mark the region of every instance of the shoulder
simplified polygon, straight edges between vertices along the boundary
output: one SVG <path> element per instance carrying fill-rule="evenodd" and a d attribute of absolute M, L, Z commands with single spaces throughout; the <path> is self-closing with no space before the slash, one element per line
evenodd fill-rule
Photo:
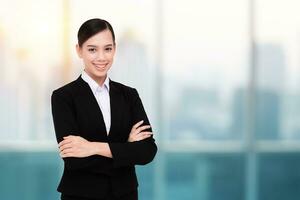
<path fill-rule="evenodd" d="M 110 86 L 111 86 L 116 89 L 120 92 L 128 95 L 132 95 L 136 93 L 137 93 L 137 92 L 136 88 L 123 84 L 122 83 L 111 80 L 110 81 Z"/>
<path fill-rule="evenodd" d="M 114 81 L 110 80 L 110 84 L 111 88 L 110 89 L 114 90 L 114 92 L 118 93 L 118 97 L 120 95 L 127 101 L 131 104 L 135 104 L 140 98 L 138 92 L 136 88 Z"/>
<path fill-rule="evenodd" d="M 72 95 L 77 88 L 79 83 L 78 84 L 79 79 L 75 80 L 60 87 L 54 90 L 52 93 L 53 97 L 55 94 L 55 96 L 59 95 L 57 96 L 68 96 Z"/>

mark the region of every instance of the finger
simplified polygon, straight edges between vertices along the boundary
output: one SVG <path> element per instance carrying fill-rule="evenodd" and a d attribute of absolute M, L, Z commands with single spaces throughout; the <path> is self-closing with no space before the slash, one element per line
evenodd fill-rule
<path fill-rule="evenodd" d="M 142 140 L 146 138 L 148 138 L 152 136 L 152 134 L 144 133 L 142 134 L 141 134 L 137 137 L 141 140 Z"/>
<path fill-rule="evenodd" d="M 139 133 L 139 132 L 136 128 L 136 130 L 131 131 L 130 135 L 134 137 L 136 137 Z"/>
<path fill-rule="evenodd" d="M 140 132 L 139 135 L 153 135 L 153 133 L 151 132 L 144 131 L 146 132 Z"/>
<path fill-rule="evenodd" d="M 67 135 L 69 136 L 62 137 L 65 139 L 77 137 L 78 136 L 72 135 Z"/>
<path fill-rule="evenodd" d="M 140 121 L 133 126 L 134 129 L 136 129 L 145 121 L 142 120 Z"/>
<path fill-rule="evenodd" d="M 132 132 L 130 135 L 130 140 L 133 141 L 137 141 L 138 138 L 140 138 L 140 136 L 145 135 L 150 135 L 150 136 L 154 134 L 151 132 Z"/>
<path fill-rule="evenodd" d="M 70 143 L 66 143 L 68 144 L 65 144 L 59 147 L 60 151 L 61 151 L 68 148 L 72 148 L 74 146 Z"/>
<path fill-rule="evenodd" d="M 59 147 L 65 144 L 71 143 L 73 141 L 69 139 L 65 139 L 58 144 Z"/>
<path fill-rule="evenodd" d="M 76 135 L 75 135 L 69 134 L 71 135 L 63 136 L 67 138 L 70 137 L 76 137 Z"/>
<path fill-rule="evenodd" d="M 64 153 L 66 154 L 61 153 L 60 155 L 62 158 L 71 157 L 75 157 L 73 153 Z"/>
<path fill-rule="evenodd" d="M 59 143 L 59 146 L 61 146 L 65 144 L 70 143 L 73 141 L 71 138 L 67 138 L 69 139 L 65 139 Z"/>
<path fill-rule="evenodd" d="M 74 153 L 74 150 L 71 148 L 66 148 L 68 149 L 61 150 L 60 153 L 63 154 L 70 153 Z"/>
<path fill-rule="evenodd" d="M 144 134 L 146 135 L 141 135 L 135 140 L 139 141 L 143 140 L 152 136 L 149 134 Z"/>
<path fill-rule="evenodd" d="M 150 137 L 154 134 L 151 132 L 142 132 L 140 133 L 136 136 L 134 138 L 135 140 L 139 140 L 143 139 L 147 137 Z"/>
<path fill-rule="evenodd" d="M 144 125 L 146 126 L 142 126 L 138 128 L 137 129 L 138 132 L 142 132 L 144 130 L 151 128 L 151 126 L 149 125 Z"/>

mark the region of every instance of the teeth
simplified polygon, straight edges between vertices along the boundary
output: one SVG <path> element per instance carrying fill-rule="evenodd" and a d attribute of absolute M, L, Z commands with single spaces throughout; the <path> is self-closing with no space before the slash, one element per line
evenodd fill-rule
<path fill-rule="evenodd" d="M 107 65 L 103 64 L 105 65 L 95 65 L 96 67 L 101 68 L 105 67 Z"/>

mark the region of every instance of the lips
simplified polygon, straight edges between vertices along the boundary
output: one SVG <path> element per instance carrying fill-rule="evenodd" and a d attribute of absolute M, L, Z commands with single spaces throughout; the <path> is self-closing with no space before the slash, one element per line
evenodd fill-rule
<path fill-rule="evenodd" d="M 106 68 L 107 64 L 93 64 L 96 68 L 96 69 L 100 70 L 104 70 Z"/>

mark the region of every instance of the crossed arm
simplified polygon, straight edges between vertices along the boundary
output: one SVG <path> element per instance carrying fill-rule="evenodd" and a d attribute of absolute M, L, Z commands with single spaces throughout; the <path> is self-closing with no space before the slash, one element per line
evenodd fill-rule
<path fill-rule="evenodd" d="M 65 137 L 64 137 L 63 141 L 60 142 L 58 146 L 59 146 L 60 155 L 62 158 L 73 157 L 79 157 L 77 158 L 87 157 L 93 155 L 99 155 L 111 158 L 113 158 L 113 156 L 110 149 L 109 144 L 104 142 L 91 142 L 79 136 L 70 135 Z M 128 140 L 128 142 L 131 142 L 143 140 L 151 136 L 152 132 L 147 131 L 143 131 L 150 128 L 150 125 L 146 125 L 142 126 L 143 120 L 134 125 L 131 130 Z"/>
<path fill-rule="evenodd" d="M 135 89 L 130 91 L 131 95 L 131 101 L 132 121 L 139 122 L 133 126 L 126 142 L 115 142 L 109 143 L 88 141 L 82 137 L 73 134 L 79 133 L 78 125 L 74 116 L 72 94 L 66 92 L 54 91 L 51 98 L 53 119 L 56 136 L 59 145 L 60 155 L 63 159 L 67 168 L 74 169 L 86 168 L 92 171 L 101 171 L 103 166 L 102 162 L 103 158 L 113 158 L 114 167 L 130 166 L 135 165 L 143 165 L 152 161 L 157 151 L 157 147 L 151 132 L 145 130 L 149 128 L 149 122 L 144 109 L 142 103 L 136 90 Z M 144 123 L 144 126 L 140 126 Z"/>

